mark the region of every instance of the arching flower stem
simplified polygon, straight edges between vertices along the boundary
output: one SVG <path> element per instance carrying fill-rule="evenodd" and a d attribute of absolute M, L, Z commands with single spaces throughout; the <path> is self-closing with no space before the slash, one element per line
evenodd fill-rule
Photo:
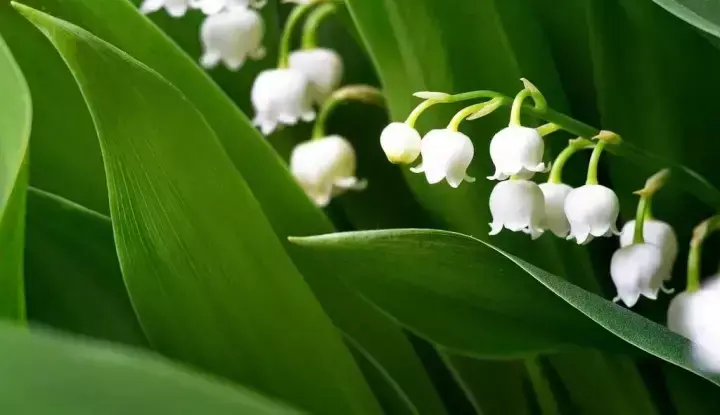
<path fill-rule="evenodd" d="M 568 145 L 557 157 L 553 163 L 551 171 L 548 179 L 548 183 L 558 184 L 562 183 L 562 171 L 566 163 L 571 156 L 577 152 L 584 149 L 590 149 L 594 147 L 594 144 L 589 140 L 582 138 L 578 138 L 570 141 Z"/>
<path fill-rule="evenodd" d="M 320 25 L 325 19 L 337 12 L 337 7 L 335 3 L 331 2 L 326 2 L 317 7 L 307 18 L 303 27 L 301 49 L 314 49 L 318 47 L 317 36 L 317 32 Z"/>
<path fill-rule="evenodd" d="M 381 90 L 368 85 L 348 85 L 338 89 L 323 103 L 313 128 L 312 139 L 319 139 L 326 136 L 325 127 L 332 112 L 341 104 L 348 101 L 356 101 L 385 108 L 386 102 Z"/>
<path fill-rule="evenodd" d="M 702 252 L 702 246 L 705 240 L 714 232 L 720 229 L 720 215 L 716 215 L 698 225 L 694 230 L 692 239 L 690 243 L 690 249 L 688 257 L 687 276 L 687 281 L 686 292 L 694 292 L 700 290 L 700 281 Z"/>
<path fill-rule="evenodd" d="M 307 4 L 302 4 L 294 7 L 289 16 L 284 27 L 281 40 L 278 61 L 278 69 L 288 68 L 289 64 L 289 58 L 290 50 L 292 47 L 292 36 L 296 27 L 309 11 L 321 2 L 315 1 Z"/>
<path fill-rule="evenodd" d="M 645 242 L 643 232 L 645 219 L 649 218 L 651 204 L 654 194 L 662 188 L 668 180 L 670 173 L 669 169 L 664 169 L 652 176 L 647 180 L 644 188 L 633 193 L 640 196 L 636 213 L 634 233 L 633 236 L 633 243 L 636 244 Z"/>

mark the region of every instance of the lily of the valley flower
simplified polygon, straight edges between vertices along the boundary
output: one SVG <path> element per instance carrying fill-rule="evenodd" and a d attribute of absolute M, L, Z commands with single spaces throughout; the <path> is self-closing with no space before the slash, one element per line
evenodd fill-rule
<path fill-rule="evenodd" d="M 561 183 L 544 183 L 539 185 L 544 196 L 546 221 L 545 226 L 557 236 L 563 238 L 567 237 L 570 230 L 570 225 L 566 216 L 564 209 L 565 202 L 567 197 L 573 189 L 571 186 Z"/>
<path fill-rule="evenodd" d="M 310 82 L 312 98 L 318 104 L 322 104 L 325 100 L 339 85 L 342 79 L 343 73 L 343 62 L 338 53 L 330 49 L 322 48 L 316 48 L 314 49 L 306 49 L 295 51 L 289 55 L 289 67 L 301 72 L 307 77 Z"/>
<path fill-rule="evenodd" d="M 381 134 L 380 141 L 381 146 L 386 156 L 390 162 L 397 164 L 408 164 L 412 163 L 419 157 L 421 150 L 421 137 L 417 130 L 405 123 L 399 122 L 394 122 L 385 127 Z"/>
<path fill-rule="evenodd" d="M 144 0 L 140 7 L 140 11 L 145 14 L 155 12 L 163 8 L 164 8 L 171 17 L 183 17 L 189 8 L 190 8 L 192 0 Z"/>
<path fill-rule="evenodd" d="M 633 307 L 641 295 L 651 299 L 655 300 L 663 282 L 663 253 L 657 246 L 647 243 L 637 243 L 618 249 L 612 256 L 610 273 L 618 294 L 614 301 L 623 301 L 627 307 Z"/>
<path fill-rule="evenodd" d="M 318 139 L 314 139 L 297 145 L 292 152 L 290 160 L 290 170 L 306 193 L 317 205 L 323 207 L 327 205 L 332 197 L 341 194 L 348 190 L 363 190 L 366 186 L 366 182 L 355 177 L 356 165 L 356 156 L 352 145 L 345 139 L 339 136 L 334 135 Z"/>
<path fill-rule="evenodd" d="M 535 239 L 542 235 L 545 218 L 545 202 L 542 190 L 536 183 L 525 180 L 509 180 L 498 183 L 494 188 L 490 196 L 489 202 L 493 221 L 490 225 L 491 229 L 490 235 L 496 235 L 504 228 L 514 232 L 522 231 L 528 233 Z"/>
<path fill-rule="evenodd" d="M 608 237 L 614 234 L 618 234 L 616 223 L 619 212 L 619 201 L 615 193 L 610 189 L 604 186 L 591 184 L 582 186 L 571 191 L 567 196 L 564 207 L 565 214 L 570 225 L 570 232 L 569 239 L 576 239 L 578 244 L 584 244 L 589 242 L 595 237 Z"/>
<path fill-rule="evenodd" d="M 467 175 L 467 170 L 474 156 L 474 147 L 469 137 L 462 133 L 446 129 L 435 129 L 427 133 L 421 142 L 422 163 L 410 170 L 415 173 L 424 173 L 428 182 L 434 184 L 446 179 L 451 187 L 456 188 L 464 181 L 472 183 L 475 179 Z"/>
<path fill-rule="evenodd" d="M 548 171 L 546 164 L 542 161 L 544 152 L 544 140 L 535 129 L 526 127 L 512 125 L 498 132 L 493 138 L 490 144 L 490 155 L 496 169 L 495 174 L 487 179 L 496 180 L 503 180 L 515 175 L 520 175 L 524 178 L 531 178 L 534 173 Z"/>
<path fill-rule="evenodd" d="M 703 370 L 716 373 L 720 372 L 720 325 L 717 318 L 720 314 L 720 276 L 713 276 L 700 290 L 693 292 L 683 292 L 674 297 L 669 306 L 667 323 L 669 329 L 693 341 L 692 352 L 695 363 Z"/>
<path fill-rule="evenodd" d="M 661 270 L 662 277 L 662 281 L 666 281 L 670 280 L 674 264 L 678 254 L 678 243 L 676 234 L 670 225 L 662 221 L 648 218 L 644 220 L 643 230 L 644 242 L 657 246 L 661 250 L 663 263 Z M 631 220 L 624 225 L 621 231 L 620 240 L 620 247 L 630 246 L 633 242 L 635 224 L 635 220 Z"/>
<path fill-rule="evenodd" d="M 243 65 L 247 57 L 254 59 L 262 59 L 266 53 L 262 45 L 262 41 L 264 34 L 264 24 L 261 16 L 257 11 L 245 8 L 233 8 L 207 17 L 201 27 L 201 39 L 204 51 L 200 61 L 204 68 L 212 68 L 223 62 L 230 70 L 237 70 Z"/>
<path fill-rule="evenodd" d="M 260 128 L 264 135 L 270 135 L 280 124 L 289 125 L 295 125 L 300 119 L 307 122 L 312 121 L 316 115 L 312 105 L 309 81 L 301 72 L 291 69 L 274 69 L 261 72 L 255 80 L 251 93 L 251 100 L 256 112 L 253 123 Z"/>

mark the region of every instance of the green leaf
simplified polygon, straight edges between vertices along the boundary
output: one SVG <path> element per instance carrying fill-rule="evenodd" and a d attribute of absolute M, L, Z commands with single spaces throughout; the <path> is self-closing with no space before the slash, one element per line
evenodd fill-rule
<path fill-rule="evenodd" d="M 468 236 L 444 231 L 392 230 L 326 235 L 292 240 L 307 249 L 307 254 L 329 267 L 345 271 L 339 274 L 351 286 L 402 324 L 441 345 L 463 354 L 502 357 L 546 351 L 572 345 L 609 351 L 629 350 L 618 343 L 623 342 L 720 384 L 720 377 L 704 374 L 694 368 L 687 354 L 688 340 L 641 316 L 580 288 L 484 242 Z"/>
<path fill-rule="evenodd" d="M 108 207 L 105 178 L 100 150 L 90 115 L 75 82 L 66 66 L 50 42 L 11 7 L 9 0 L 0 0 L 0 32 L 12 50 L 26 79 L 33 97 L 33 125 L 30 143 L 30 181 L 33 186 L 62 196 L 99 212 L 107 213 Z M 42 1 L 43 5 L 48 5 L 50 1 Z"/>
<path fill-rule="evenodd" d="M 720 3 L 712 1 L 702 0 L 652 0 L 657 4 L 669 12 L 693 26 L 720 39 Z"/>
<path fill-rule="evenodd" d="M 25 266 L 28 318 L 64 330 L 112 341 L 147 347 L 147 340 L 140 327 L 129 299 L 123 280 L 113 238 L 112 226 L 109 218 L 62 198 L 30 187 L 28 194 Z"/>
<path fill-rule="evenodd" d="M 29 3 L 90 31 L 113 44 L 155 70 L 180 89 L 183 93 L 202 113 L 219 138 L 236 168 L 240 171 L 278 236 L 283 240 L 290 235 L 306 235 L 331 232 L 332 226 L 323 213 L 310 202 L 266 140 L 249 125 L 247 119 L 220 88 L 180 49 L 163 33 L 139 13 L 131 3 L 125 0 L 105 0 L 101 2 L 90 2 L 83 0 L 31 0 Z M 312 265 L 295 261 L 334 324 L 358 342 L 376 359 L 411 398 L 418 408 L 426 408 L 428 413 L 442 413 L 443 409 L 423 368 L 412 348 L 399 329 L 334 278 L 316 277 L 314 273 L 306 273 L 305 268 Z M 65 183 L 85 183 L 85 176 L 77 175 Z M 67 70 L 58 68 L 52 69 L 42 69 L 54 73 Z M 53 105 L 64 100 L 53 96 Z M 173 27 L 173 33 L 179 32 L 181 28 Z"/>
<path fill-rule="evenodd" d="M 23 272 L 23 258 L 26 194 L 28 177 L 27 162 L 27 154 L 32 112 L 30 94 L 22 74 L 1 36 L 0 39 L 0 89 L 2 96 L 0 103 L 0 250 L 2 257 L 0 264 L 0 318 L 21 321 L 25 319 L 25 310 Z"/>
<path fill-rule="evenodd" d="M 231 385 L 156 356 L 105 343 L 93 342 L 38 330 L 29 331 L 11 327 L 4 323 L 0 327 L 0 354 L 13 357 L 0 360 L 0 400 L 3 404 L 3 412 L 11 414 L 56 415 L 98 414 L 112 415 L 173 413 L 178 415 L 203 414 L 299 414 L 300 412 L 242 387 Z"/>
<path fill-rule="evenodd" d="M 139 319 L 152 345 L 167 355 L 239 381 L 318 413 L 378 413 L 378 406 L 342 340 L 283 249 L 246 182 L 234 168 L 209 125 L 188 99 L 165 79 L 116 48 L 77 27 L 25 6 L 15 6 L 54 43 L 71 69 L 88 104 L 99 134 L 108 180 L 113 228 L 123 276 Z"/>

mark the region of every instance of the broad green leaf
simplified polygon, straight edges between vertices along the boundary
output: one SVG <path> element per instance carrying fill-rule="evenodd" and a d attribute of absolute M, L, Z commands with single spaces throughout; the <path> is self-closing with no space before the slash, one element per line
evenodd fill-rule
<path fill-rule="evenodd" d="M 444 231 L 410 230 L 391 230 L 338 234 L 292 239 L 307 249 L 308 255 L 330 267 L 345 271 L 339 274 L 351 286 L 402 324 L 441 345 L 462 354 L 503 357 L 555 349 L 569 345 L 612 351 L 628 350 L 627 344 L 668 362 L 686 369 L 720 385 L 720 377 L 702 373 L 693 366 L 687 355 L 688 340 L 641 316 L 546 272 L 514 256 L 472 237 Z M 362 272 L 371 267 L 375 273 Z"/>
<path fill-rule="evenodd" d="M 62 198 L 30 187 L 28 194 L 25 268 L 28 316 L 29 320 L 43 323 L 57 328 L 107 340 L 146 347 L 147 341 L 140 327 L 129 299 L 123 280 L 113 238 L 112 226 L 109 218 Z"/>
<path fill-rule="evenodd" d="M 23 274 L 23 258 L 26 196 L 28 176 L 27 172 L 28 148 L 32 114 L 30 93 L 20 70 L 3 39 L 0 37 L 0 125 L 0 249 L 2 259 L 0 263 L 0 318 L 21 321 L 25 320 L 25 308 Z"/>
<path fill-rule="evenodd" d="M 90 341 L 38 330 L 30 331 L 11 327 L 3 323 L 0 327 L 0 354 L 13 357 L 0 359 L 0 399 L 5 414 L 59 415 L 97 414 L 118 415 L 131 413 L 146 415 L 163 413 L 180 415 L 223 414 L 299 414 L 300 412 L 248 389 L 217 380 L 157 356 L 110 344 Z"/>
<path fill-rule="evenodd" d="M 233 379 L 317 413 L 378 413 L 376 402 L 339 335 L 283 249 L 248 186 L 234 168 L 209 125 L 188 99 L 165 79 L 121 51 L 84 30 L 26 6 L 15 6 L 54 43 L 73 73 L 88 104 L 98 132 L 108 180 L 113 227 L 122 273 L 140 322 L 152 345 L 163 353 Z"/>
<path fill-rule="evenodd" d="M 279 237 L 283 240 L 290 235 L 305 235 L 329 232 L 333 229 L 324 214 L 309 201 L 265 139 L 249 125 L 247 119 L 220 88 L 181 50 L 150 22 L 138 13 L 134 6 L 126 0 L 105 0 L 101 2 L 90 2 L 82 0 L 30 0 L 30 4 L 90 31 L 118 47 L 158 72 L 180 89 L 201 112 L 220 139 L 236 168 L 240 171 Z M 335 278 L 308 277 L 308 283 L 335 325 L 357 341 L 374 357 L 413 400 L 418 408 L 426 408 L 428 413 L 442 413 L 442 409 L 430 382 L 411 346 L 398 328 L 356 296 Z M 303 274 L 307 274 L 301 261 L 295 261 Z M 63 102 L 58 98 L 53 102 Z"/>
<path fill-rule="evenodd" d="M 702 0 L 652 0 L 658 5 L 674 15 L 695 27 L 720 39 L 720 3 L 714 1 Z"/>
<path fill-rule="evenodd" d="M 48 40 L 12 8 L 9 0 L 0 0 L 0 32 L 12 50 L 25 77 L 33 97 L 33 125 L 30 143 L 30 156 L 32 160 L 29 169 L 30 181 L 33 186 L 62 196 L 97 211 L 106 213 L 108 209 L 106 184 L 100 151 L 94 127 L 86 106 L 69 70 Z"/>

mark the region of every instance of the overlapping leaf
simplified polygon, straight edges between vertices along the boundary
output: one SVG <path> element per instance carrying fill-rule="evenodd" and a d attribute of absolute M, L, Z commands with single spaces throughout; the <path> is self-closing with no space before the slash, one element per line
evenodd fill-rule
<path fill-rule="evenodd" d="M 27 159 L 28 143 L 31 125 L 31 103 L 30 94 L 22 74 L 1 36 L 0 39 L 0 116 L 0 251 L 1 255 L 0 266 L 0 317 L 7 319 L 21 321 L 25 319 L 25 309 L 23 275 L 23 259 L 26 195 L 28 178 Z"/>
<path fill-rule="evenodd" d="M 141 324 L 152 345 L 166 354 L 242 382 L 318 413 L 376 413 L 377 404 L 336 331 L 286 254 L 243 178 L 237 173 L 205 119 L 183 94 L 159 75 L 112 46 L 75 26 L 19 4 L 17 8 L 50 38 L 71 69 L 89 106 L 99 136 L 108 180 L 113 227 L 123 276 Z"/>

